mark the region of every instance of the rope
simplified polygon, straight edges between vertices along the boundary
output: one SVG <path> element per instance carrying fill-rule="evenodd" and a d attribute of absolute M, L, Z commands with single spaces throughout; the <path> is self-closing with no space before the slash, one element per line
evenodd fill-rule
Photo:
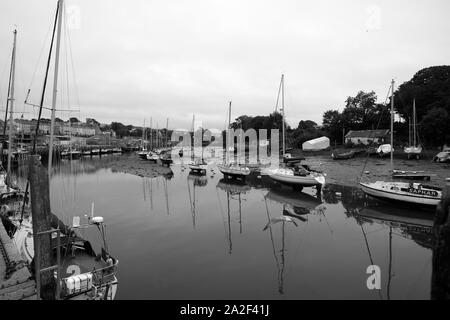
<path fill-rule="evenodd" d="M 378 130 L 381 120 L 386 109 L 388 98 L 389 100 L 389 95 L 392 90 L 392 83 L 389 87 L 386 98 L 384 103 L 385 107 L 385 108 L 382 109 L 380 117 L 379 117 L 377 125 L 376 130 Z M 362 170 L 359 177 L 359 182 L 361 181 L 369 158 L 371 153 L 367 152 L 366 159 L 363 166 Z M 369 140 L 368 138 L 369 142 L 371 137 L 372 137 L 373 131 L 372 131 L 369 136 Z M 391 149 L 393 146 L 393 141 L 391 141 Z"/>

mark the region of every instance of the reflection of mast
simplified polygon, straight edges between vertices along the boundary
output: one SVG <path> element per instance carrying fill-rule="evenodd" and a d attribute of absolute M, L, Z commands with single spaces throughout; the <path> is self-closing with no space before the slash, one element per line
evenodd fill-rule
<path fill-rule="evenodd" d="M 242 217 L 241 202 L 241 193 L 239 193 L 239 218 L 240 230 L 240 234 L 242 234 Z"/>
<path fill-rule="evenodd" d="M 390 299 L 390 289 L 392 274 L 392 228 L 390 225 L 389 234 L 389 265 L 388 270 L 389 274 L 388 274 L 387 293 L 387 297 L 389 301 Z"/>
<path fill-rule="evenodd" d="M 231 225 L 230 208 L 230 194 L 231 193 L 227 192 L 227 205 L 228 223 L 228 232 L 229 250 L 229 254 L 233 253 L 232 252 L 232 246 L 231 229 Z"/>
<path fill-rule="evenodd" d="M 166 205 L 167 214 L 169 215 L 170 214 L 169 211 L 169 205 L 168 196 L 167 183 L 167 179 L 165 179 L 163 180 L 165 193 Z"/>
<path fill-rule="evenodd" d="M 193 184 L 193 189 L 194 187 L 193 194 L 193 200 L 192 202 L 191 195 L 189 180 L 188 181 L 188 186 L 189 200 L 191 208 L 191 213 L 192 217 L 193 227 L 195 230 L 195 181 Z"/>
<path fill-rule="evenodd" d="M 284 293 L 283 286 L 284 261 L 284 221 L 283 224 L 283 232 L 282 236 L 283 238 L 282 243 L 283 241 L 281 253 L 282 255 L 282 267 L 280 267 L 280 262 L 278 261 L 278 257 L 276 253 L 271 223 L 270 222 L 270 217 L 268 208 L 267 204 L 267 200 L 265 197 L 266 214 L 267 212 L 268 224 L 269 232 L 272 245 L 273 253 L 275 260 L 277 268 L 278 273 L 277 278 L 278 276 L 279 293 L 282 294 Z"/>
<path fill-rule="evenodd" d="M 371 265 L 374 265 L 374 262 L 371 253 L 369 245 L 366 234 L 363 227 L 363 223 L 360 219 L 360 221 L 358 221 L 360 225 L 361 229 L 362 230 L 365 242 L 369 257 Z M 379 294 L 381 300 L 383 298 L 382 295 L 381 290 L 377 290 Z"/>

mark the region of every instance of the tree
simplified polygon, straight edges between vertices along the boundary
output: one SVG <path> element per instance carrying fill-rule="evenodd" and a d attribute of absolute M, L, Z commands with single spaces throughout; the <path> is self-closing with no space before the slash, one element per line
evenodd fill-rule
<path fill-rule="evenodd" d="M 450 132 L 449 128 L 450 120 L 450 115 L 448 111 L 443 108 L 433 108 L 426 113 L 421 122 L 421 130 L 425 139 L 425 143 L 428 145 L 438 146 L 450 143 Z"/>
<path fill-rule="evenodd" d="M 395 95 L 395 107 L 399 114 L 407 121 L 412 118 L 412 111 L 414 98 L 416 103 L 416 115 L 419 126 L 419 134 L 427 144 L 436 146 L 444 144 L 450 132 L 450 127 L 449 122 L 445 123 L 441 118 L 432 119 L 432 116 L 444 116 L 450 113 L 450 66 L 433 66 L 419 71 L 414 75 L 412 79 L 400 85 Z M 439 131 L 440 135 L 436 136 Z"/>

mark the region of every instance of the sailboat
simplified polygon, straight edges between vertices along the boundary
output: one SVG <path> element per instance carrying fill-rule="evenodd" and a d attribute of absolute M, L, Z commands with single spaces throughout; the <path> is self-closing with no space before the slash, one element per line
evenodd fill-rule
<path fill-rule="evenodd" d="M 142 139 L 141 144 L 140 151 L 137 152 L 139 158 L 144 159 L 144 160 L 147 159 L 148 150 L 145 147 L 145 135 L 146 129 L 145 124 L 145 120 L 144 118 L 144 123 L 142 131 Z"/>
<path fill-rule="evenodd" d="M 267 169 L 267 173 L 272 180 L 283 184 L 290 185 L 297 189 L 301 190 L 304 187 L 315 186 L 320 189 L 325 183 L 325 177 L 322 173 L 311 170 L 307 165 L 297 165 L 293 168 L 282 167 L 273 169 Z M 280 89 L 282 93 L 282 103 L 281 107 L 282 115 L 282 133 L 283 139 L 282 152 L 283 160 L 292 158 L 290 155 L 286 154 L 285 138 L 285 117 L 284 94 L 284 75 L 281 75 Z"/>
<path fill-rule="evenodd" d="M 206 174 L 207 169 L 207 165 L 208 166 L 203 157 L 203 146 L 201 146 L 202 150 L 202 154 L 201 159 L 195 158 L 194 152 L 194 148 L 195 124 L 195 115 L 193 115 L 192 130 L 191 152 L 191 160 L 188 164 L 189 169 L 194 173 L 201 174 Z"/>
<path fill-rule="evenodd" d="M 28 192 L 30 184 L 28 180 L 24 198 L 19 217 L 15 214 L 9 217 L 15 228 L 12 238 L 23 258 L 30 264 L 34 261 L 36 279 L 40 279 L 40 272 L 45 270 L 40 268 L 40 255 L 34 255 L 34 248 L 40 248 L 40 242 L 35 241 L 40 234 L 47 233 L 51 235 L 50 246 L 51 252 L 56 262 L 56 267 L 53 268 L 56 280 L 56 299 L 115 299 L 118 283 L 115 273 L 119 261 L 110 255 L 106 238 L 106 229 L 102 217 L 94 216 L 92 207 L 91 215 L 85 223 L 81 223 L 80 217 L 74 217 L 72 227 L 65 226 L 56 216 L 49 212 L 47 217 L 51 222 L 52 229 L 38 234 L 34 233 L 32 220 L 37 213 L 32 212 L 32 216 L 25 216 L 24 211 Z M 57 98 L 59 58 L 59 54 L 64 6 L 64 0 L 58 0 L 54 23 L 53 32 L 39 108 L 39 114 L 34 136 L 32 153 L 36 154 L 36 144 L 44 101 L 47 80 L 55 35 L 56 31 L 56 40 L 52 108 L 52 121 L 50 145 L 52 151 L 52 140 L 54 125 L 55 109 Z M 101 252 L 97 255 L 93 249 L 91 243 L 80 236 L 78 231 L 92 227 L 98 229 L 100 233 L 102 242 Z M 49 169 L 51 169 L 52 159 L 52 152 L 49 152 Z M 38 288 L 38 297 L 40 291 L 39 280 L 37 280 Z"/>
<path fill-rule="evenodd" d="M 416 204 L 435 207 L 440 202 L 442 195 L 442 189 L 437 187 L 426 185 L 419 183 L 396 182 L 386 181 L 378 181 L 371 183 L 358 183 L 363 191 L 370 196 L 384 200 L 397 201 L 403 203 Z M 392 79 L 391 90 L 392 94 L 391 101 L 391 142 L 393 142 L 393 122 L 394 110 L 393 112 L 394 104 L 394 87 L 395 83 Z M 393 167 L 393 152 L 392 149 L 390 153 L 391 159 L 391 171 L 395 174 Z"/>
<path fill-rule="evenodd" d="M 413 112 L 412 131 L 411 128 L 411 123 L 409 126 L 409 146 L 404 148 L 404 152 L 407 154 L 407 158 L 410 159 L 411 157 L 415 157 L 418 161 L 419 160 L 421 152 L 422 152 L 422 146 L 419 144 L 417 144 L 418 137 L 416 127 L 417 127 L 417 123 L 415 99 L 413 101 Z"/>
<path fill-rule="evenodd" d="M 217 166 L 219 170 L 224 176 L 226 178 L 232 178 L 244 180 L 250 174 L 250 170 L 246 165 L 241 165 L 239 160 L 235 162 L 228 161 L 228 152 L 226 153 L 225 162 L 222 164 L 218 164 Z M 233 145 L 235 141 L 231 141 L 230 133 L 231 127 L 231 100 L 229 103 L 229 113 L 228 132 L 227 130 L 229 144 Z M 240 141 L 241 143 L 241 136 L 239 136 Z"/>

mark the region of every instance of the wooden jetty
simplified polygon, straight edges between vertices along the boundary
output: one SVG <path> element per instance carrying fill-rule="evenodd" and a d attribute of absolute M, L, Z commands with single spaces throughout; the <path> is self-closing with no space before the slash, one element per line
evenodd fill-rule
<path fill-rule="evenodd" d="M 31 274 L 24 259 L 20 255 L 15 245 L 8 235 L 2 223 L 0 223 L 0 300 L 33 300 L 37 299 L 36 288 L 36 282 L 31 278 Z"/>

